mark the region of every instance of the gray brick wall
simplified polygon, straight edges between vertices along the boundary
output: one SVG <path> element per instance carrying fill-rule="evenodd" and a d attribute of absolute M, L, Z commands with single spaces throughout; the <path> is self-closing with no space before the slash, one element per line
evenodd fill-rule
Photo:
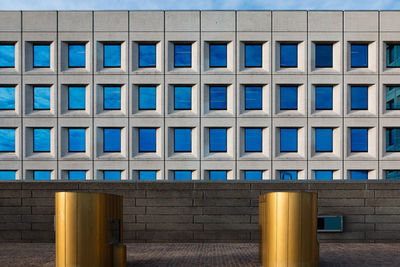
<path fill-rule="evenodd" d="M 315 191 L 319 193 L 319 215 L 344 214 L 344 233 L 322 233 L 318 235 L 320 242 L 400 242 L 400 182 L 337 182 L 333 183 L 315 182 L 284 182 L 252 183 L 248 182 L 232 183 L 183 183 L 89 182 L 66 183 L 62 182 L 0 182 L 0 242 L 54 242 L 53 215 L 54 217 L 54 193 L 58 191 L 103 192 L 118 194 L 124 196 L 124 242 L 258 242 L 258 196 L 266 192 L 275 191 Z"/>

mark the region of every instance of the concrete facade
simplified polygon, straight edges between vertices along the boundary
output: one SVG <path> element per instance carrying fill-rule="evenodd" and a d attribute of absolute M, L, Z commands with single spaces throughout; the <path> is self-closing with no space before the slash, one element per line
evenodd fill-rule
<path fill-rule="evenodd" d="M 0 128 L 16 128 L 16 151 L 12 153 L 0 153 L 0 170 L 16 170 L 16 180 L 32 180 L 32 170 L 51 170 L 53 180 L 66 180 L 68 170 L 87 170 L 87 180 L 103 180 L 102 170 L 121 170 L 121 180 L 138 180 L 138 170 L 157 170 L 157 180 L 173 180 L 173 170 L 193 170 L 192 180 L 208 180 L 208 170 L 228 170 L 227 180 L 244 180 L 244 170 L 262 170 L 264 180 L 279 179 L 280 170 L 299 170 L 299 180 L 314 179 L 314 170 L 334 170 L 333 179 L 348 180 L 350 170 L 368 170 L 369 179 L 385 179 L 385 170 L 399 170 L 400 152 L 386 152 L 385 127 L 400 127 L 400 110 L 386 110 L 386 87 L 400 84 L 400 68 L 386 68 L 386 43 L 400 43 L 400 12 L 394 11 L 153 11 L 27 11 L 20 12 L 3 11 L 0 15 L 0 42 L 15 42 L 16 60 L 15 68 L 0 68 L 0 85 L 16 85 L 16 111 L 0 111 Z M 77 126 L 87 128 L 86 153 L 67 153 L 65 128 Z M 173 141 L 171 129 L 179 126 L 192 127 L 192 152 L 177 154 L 170 149 Z M 228 107 L 226 111 L 210 111 L 207 106 L 208 85 L 228 85 Z M 192 85 L 192 110 L 177 112 L 171 109 L 173 85 Z M 33 85 L 51 85 L 51 109 L 47 111 L 32 111 L 30 90 Z M 223 126 L 228 128 L 227 153 L 208 153 L 208 128 Z M 121 111 L 102 110 L 101 88 L 106 84 L 122 86 Z M 137 128 L 157 127 L 157 153 L 139 153 L 137 149 Z M 192 45 L 192 67 L 188 69 L 174 68 L 172 62 L 174 42 L 189 41 Z M 244 153 L 243 127 L 263 127 L 263 151 L 258 153 Z M 102 127 L 118 127 L 122 129 L 121 153 L 103 153 L 102 148 Z M 243 88 L 247 84 L 263 86 L 263 109 L 259 111 L 244 111 Z M 67 85 L 86 85 L 86 110 L 78 111 L 66 110 Z M 138 85 L 150 85 L 157 86 L 157 109 L 153 111 L 139 111 L 137 105 Z M 51 127 L 51 153 L 32 153 L 32 127 Z M 280 127 L 298 127 L 298 153 L 280 153 L 278 132 Z M 157 43 L 157 60 L 155 68 L 138 69 L 138 45 L 141 41 Z M 211 42 L 227 42 L 228 68 L 209 68 L 208 46 Z M 263 44 L 263 67 L 250 70 L 244 66 L 244 43 L 255 42 Z M 298 44 L 298 68 L 281 69 L 279 63 L 279 47 L 282 42 L 294 42 Z M 314 109 L 315 85 L 333 84 L 333 111 L 321 111 Z M 32 44 L 38 42 L 51 44 L 51 67 L 46 69 L 32 68 Z M 72 42 L 84 42 L 86 46 L 86 68 L 68 68 L 66 46 Z M 333 42 L 333 67 L 329 69 L 315 69 L 315 42 Z M 298 85 L 298 111 L 279 110 L 279 97 L 280 85 Z M 368 152 L 350 153 L 349 131 L 350 127 L 368 127 Z M 368 110 L 354 111 L 349 109 L 350 85 L 368 85 Z M 315 153 L 315 127 L 333 127 L 333 153 Z M 121 68 L 103 68 L 102 45 L 110 42 L 121 44 Z M 350 43 L 368 43 L 368 68 L 356 69 L 350 67 Z"/>

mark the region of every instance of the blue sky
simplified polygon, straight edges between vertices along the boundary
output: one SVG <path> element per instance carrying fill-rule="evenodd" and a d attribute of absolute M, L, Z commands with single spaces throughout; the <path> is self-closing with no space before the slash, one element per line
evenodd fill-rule
<path fill-rule="evenodd" d="M 112 1 L 108 0 L 41 0 L 37 1 L 27 0 L 0 0 L 1 9 L 6 10 L 42 10 L 55 10 L 53 9 L 65 10 L 94 9 L 98 10 L 107 9 L 111 10 L 116 9 L 120 10 L 129 9 L 135 10 L 152 9 L 245 9 L 336 9 L 354 9 L 359 10 L 370 9 L 400 9 L 400 1 L 396 0 L 304 0 L 300 1 L 296 0 L 286 0 L 282 1 L 270 0 L 203 0 L 199 1 L 187 0 L 148 0 L 144 1 L 140 0 L 116 0 Z"/>

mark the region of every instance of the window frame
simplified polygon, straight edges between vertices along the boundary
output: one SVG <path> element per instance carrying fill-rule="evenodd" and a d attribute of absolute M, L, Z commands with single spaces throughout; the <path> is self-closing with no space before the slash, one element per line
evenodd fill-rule
<path fill-rule="evenodd" d="M 333 110 L 333 90 L 334 86 L 330 85 L 316 85 L 314 86 L 315 94 L 315 110 Z M 329 87 L 330 89 L 330 107 L 329 109 L 323 108 L 319 108 L 317 104 L 320 101 L 317 101 L 317 88 L 327 88 Z"/>
<path fill-rule="evenodd" d="M 280 176 L 279 174 L 279 180 L 282 181 L 296 181 L 298 180 L 299 170 L 280 170 L 279 172 Z M 281 179 L 284 177 L 285 173 L 289 173 L 287 172 L 296 172 L 296 176 L 295 179 L 292 179 L 292 178 L 291 174 L 289 175 L 291 178 L 290 180 Z"/>
<path fill-rule="evenodd" d="M 369 68 L 369 44 L 367 43 L 350 43 L 350 67 L 353 68 L 360 68 L 364 69 Z M 361 45 L 365 45 L 367 48 L 366 59 L 367 65 L 365 66 L 357 66 L 353 65 L 353 58 L 352 51 L 353 45 L 359 46 Z"/>
<path fill-rule="evenodd" d="M 400 148 L 397 150 L 388 150 L 388 145 L 390 145 L 390 141 L 393 134 L 392 131 L 394 130 L 398 130 L 399 132 L 400 133 L 400 127 L 385 127 L 386 129 L 386 138 L 385 151 L 390 153 L 391 152 L 393 153 L 400 152 Z M 394 146 L 395 146 L 395 143 L 391 144 Z M 399 137 L 400 135 L 399 133 Z"/>
<path fill-rule="evenodd" d="M 103 153 L 121 153 L 122 148 L 121 135 L 122 129 L 117 127 L 110 127 L 106 128 L 103 128 Z M 110 129 L 118 129 L 120 133 L 119 142 L 119 150 L 106 150 L 106 136 L 105 131 Z"/>
<path fill-rule="evenodd" d="M 32 46 L 32 67 L 35 69 L 51 68 L 51 43 L 33 43 Z M 49 59 L 48 66 L 35 66 L 35 47 L 38 46 L 48 46 L 49 48 Z"/>
<path fill-rule="evenodd" d="M 185 68 L 192 68 L 192 43 L 181 43 L 175 42 L 177 43 L 173 43 L 174 49 L 174 68 L 182 69 Z M 177 66 L 176 63 L 176 45 L 181 45 L 181 46 L 185 45 L 190 46 L 190 64 L 187 66 Z"/>
<path fill-rule="evenodd" d="M 68 128 L 68 152 L 75 153 L 81 153 L 86 152 L 86 130 L 88 129 L 84 128 Z M 84 150 L 71 150 L 71 137 L 70 130 L 83 130 L 84 132 Z"/>
<path fill-rule="evenodd" d="M 175 127 L 177 128 L 173 128 L 174 142 L 174 153 L 191 153 L 192 151 L 192 135 L 193 129 L 191 128 Z M 176 150 L 176 130 L 190 130 L 190 150 Z"/>
<path fill-rule="evenodd" d="M 118 85 L 104 85 L 103 88 L 103 110 L 108 111 L 117 110 L 121 110 L 122 108 L 122 87 Z M 119 108 L 106 108 L 106 88 L 119 88 Z"/>
<path fill-rule="evenodd" d="M 13 106 L 13 108 L 12 109 L 6 108 L 2 108 L 0 105 L 0 111 L 11 111 L 11 110 L 15 111 L 16 109 L 16 86 L 8 85 L 1 85 L 0 88 L 13 88 L 14 90 L 13 89 L 13 94 L 12 94 L 14 99 Z"/>
<path fill-rule="evenodd" d="M 175 170 L 173 171 L 174 173 L 173 172 L 174 177 L 174 181 L 191 181 L 193 180 L 193 171 L 191 170 Z M 176 174 L 177 172 L 186 173 L 190 173 L 190 179 L 179 179 L 177 180 L 176 178 Z"/>
<path fill-rule="evenodd" d="M 35 111 L 50 111 L 51 109 L 51 98 L 52 90 L 51 86 L 41 85 L 36 85 L 32 86 L 33 93 L 32 96 L 32 110 Z M 49 90 L 49 108 L 35 108 L 35 94 L 36 88 L 48 88 Z"/>
<path fill-rule="evenodd" d="M 68 110 L 74 111 L 85 110 L 86 110 L 86 86 L 84 86 L 86 85 L 80 86 L 71 85 L 67 87 L 68 89 Z M 73 88 L 83 88 L 84 92 L 84 108 L 71 108 L 70 105 L 71 101 L 70 100 L 70 89 Z"/>
<path fill-rule="evenodd" d="M 319 181 L 333 181 L 333 177 L 334 171 L 332 170 L 321 170 L 317 169 L 319 170 L 314 170 L 314 178 L 315 176 L 314 180 Z M 321 173 L 319 172 L 330 172 L 331 174 L 331 178 L 329 179 L 317 179 L 317 173 Z"/>
<path fill-rule="evenodd" d="M 120 170 L 103 170 L 103 181 L 121 181 L 122 179 L 122 171 Z M 119 174 L 119 179 L 106 179 L 106 173 L 116 173 L 118 172 Z"/>
<path fill-rule="evenodd" d="M 299 110 L 299 86 L 297 85 L 279 85 L 279 90 L 280 98 L 279 109 L 285 111 L 295 110 Z M 292 107 L 286 108 L 282 108 L 282 96 L 283 96 L 282 92 L 282 88 L 289 88 L 291 87 L 296 87 L 296 108 L 290 108 Z"/>
<path fill-rule="evenodd" d="M 33 180 L 36 181 L 51 181 L 51 175 L 52 171 L 50 170 L 33 170 Z M 35 177 L 37 172 L 48 172 L 49 174 L 49 179 L 45 178 L 47 179 L 35 179 Z"/>
<path fill-rule="evenodd" d="M 333 152 L 333 128 L 325 127 L 317 127 L 319 128 L 315 128 L 315 152 L 318 153 L 329 153 Z M 317 136 L 317 132 L 321 130 L 330 130 L 331 139 L 330 142 L 331 147 L 330 150 L 319 150 L 318 147 Z"/>
<path fill-rule="evenodd" d="M 262 181 L 263 179 L 263 170 L 244 170 L 244 180 L 247 181 Z M 247 174 L 250 172 L 256 173 L 256 172 L 260 174 L 260 179 L 247 179 Z"/>
<path fill-rule="evenodd" d="M 298 132 L 299 128 L 291 127 L 281 127 L 279 128 L 280 134 L 280 142 L 279 151 L 285 153 L 298 153 L 299 148 L 298 147 L 298 140 L 299 142 Z M 282 150 L 282 139 L 283 141 L 282 134 L 282 130 L 290 130 L 288 129 L 292 130 L 296 130 L 296 150 Z"/>
<path fill-rule="evenodd" d="M 86 43 L 68 43 L 68 68 L 74 69 L 85 68 L 86 68 Z M 85 52 L 84 57 L 84 65 L 82 66 L 71 66 L 70 63 L 71 61 L 70 46 L 83 46 Z"/>
<path fill-rule="evenodd" d="M 16 43 L 12 43 L 2 42 L 1 44 L 0 42 L 0 47 L 3 46 L 13 46 L 13 59 L 14 61 L 12 66 L 1 66 L 0 64 L 0 69 L 15 68 L 16 66 L 16 60 L 15 49 Z"/>
<path fill-rule="evenodd" d="M 244 87 L 244 109 L 247 110 L 251 111 L 254 110 L 263 110 L 263 86 L 251 85 L 247 86 L 246 84 Z M 247 88 L 260 88 L 260 100 L 261 104 L 260 108 L 247 108 Z"/>
<path fill-rule="evenodd" d="M 174 105 L 173 109 L 176 110 L 180 110 L 178 111 L 185 110 L 192 110 L 192 92 L 193 86 L 189 85 L 188 86 L 180 85 L 176 85 L 173 87 L 174 101 Z M 190 108 L 176 108 L 176 102 L 177 104 L 176 97 L 176 88 L 190 88 Z"/>
<path fill-rule="evenodd" d="M 213 42 L 208 44 L 209 60 L 209 68 L 227 68 L 228 64 L 228 43 L 217 43 Z M 225 54 L 225 65 L 216 66 L 211 64 L 211 47 L 216 45 L 219 46 L 225 46 L 226 53 Z"/>
<path fill-rule="evenodd" d="M 157 110 L 157 86 L 145 85 L 139 85 L 138 88 L 138 110 L 140 111 L 153 110 Z M 154 98 L 155 102 L 154 108 L 141 108 L 140 102 L 141 104 L 140 98 L 141 100 L 140 94 L 141 96 L 141 89 L 144 88 L 154 88 L 155 94 Z"/>
<path fill-rule="evenodd" d="M 357 111 L 368 110 L 369 106 L 369 94 L 368 96 L 369 87 L 368 85 L 362 86 L 364 85 L 351 85 L 350 88 L 350 109 L 353 110 Z M 366 108 L 353 108 L 353 88 L 366 88 L 367 93 L 366 96 L 366 104 L 367 104 Z M 354 99 L 358 99 L 358 97 L 354 97 Z"/>
<path fill-rule="evenodd" d="M 262 68 L 263 66 L 263 44 L 261 43 L 245 43 L 244 46 L 244 67 L 247 68 L 253 69 L 256 68 Z M 249 66 L 246 64 L 247 60 L 247 49 L 246 51 L 247 46 L 260 46 L 261 53 L 260 58 L 260 65 L 254 66 Z"/>
<path fill-rule="evenodd" d="M 228 128 L 220 127 L 211 127 L 213 128 L 209 128 L 208 132 L 209 136 L 209 152 L 212 153 L 227 153 L 228 147 L 228 135 L 227 137 L 228 132 Z M 212 130 L 216 130 L 214 129 L 224 129 L 225 131 L 225 150 L 212 150 L 211 147 L 211 139 L 212 141 L 211 135 L 212 137 L 211 132 Z"/>
<path fill-rule="evenodd" d="M 141 181 L 157 181 L 157 170 L 138 170 L 138 180 Z M 150 179 L 141 179 L 141 174 L 144 173 L 151 173 L 149 172 L 154 173 L 154 180 L 153 177 Z"/>
<path fill-rule="evenodd" d="M 279 61 L 279 65 L 281 69 L 294 69 L 299 67 L 299 55 L 298 51 L 299 47 L 299 43 L 289 43 L 291 42 L 285 43 L 281 42 L 280 44 L 279 42 Z M 282 50 L 282 46 L 287 46 L 289 45 L 295 45 L 296 47 L 296 65 L 294 66 L 283 66 L 282 63 L 282 54 L 283 56 Z"/>
<path fill-rule="evenodd" d="M 333 43 L 315 43 L 315 68 L 322 69 L 333 68 L 333 58 L 334 60 L 333 53 Z M 330 58 L 331 60 L 330 65 L 324 66 L 317 65 L 317 47 L 320 46 L 330 46 L 331 50 L 330 49 L 331 53 Z"/>
<path fill-rule="evenodd" d="M 16 147 L 15 148 L 16 144 L 16 128 L 10 128 L 4 127 L 6 128 L 1 127 L 0 130 L 13 130 L 13 137 L 14 141 L 13 139 L 14 142 L 13 147 L 14 145 L 14 150 L 0 150 L 0 153 L 15 153 Z"/>
<path fill-rule="evenodd" d="M 228 171 L 226 170 L 208 170 L 209 181 L 227 181 L 228 179 Z M 211 179 L 211 176 L 213 175 L 210 175 L 214 172 L 218 172 L 220 173 L 225 172 L 225 179 Z"/>
<path fill-rule="evenodd" d="M 121 68 L 122 66 L 122 43 L 103 43 L 103 68 L 106 69 L 112 69 Z M 119 65 L 111 66 L 106 66 L 106 54 L 105 47 L 108 46 L 119 46 L 120 50 L 119 61 Z"/>
<path fill-rule="evenodd" d="M 356 153 L 368 153 L 369 148 L 368 144 L 369 140 L 368 133 L 368 128 L 357 127 L 353 127 L 351 128 L 350 129 L 350 151 Z M 366 130 L 366 150 L 353 150 L 353 130 L 355 129 L 362 130 Z"/>
<path fill-rule="evenodd" d="M 244 128 L 244 137 L 245 141 L 244 148 L 245 153 L 258 153 L 263 152 L 263 128 L 257 127 L 248 127 Z M 247 135 L 247 130 L 259 130 L 260 132 L 260 145 L 259 150 L 248 150 L 247 145 L 248 138 Z"/>
<path fill-rule="evenodd" d="M 138 43 L 138 68 L 142 69 L 155 68 L 157 67 L 157 43 Z M 143 66 L 141 65 L 141 61 L 140 52 L 141 46 L 154 46 L 155 54 L 154 53 L 155 60 L 154 65 Z"/>
<path fill-rule="evenodd" d="M 138 149 L 139 153 L 153 153 L 157 152 L 157 128 L 147 127 L 140 127 L 142 128 L 138 128 Z M 149 129 L 154 130 L 154 150 L 142 150 L 141 147 L 141 131 L 144 130 L 151 130 Z"/>
<path fill-rule="evenodd" d="M 45 127 L 35 127 L 37 128 L 33 128 L 32 134 L 33 136 L 32 145 L 33 143 L 32 148 L 34 153 L 50 153 L 51 151 L 51 128 Z M 49 132 L 49 150 L 44 150 L 36 151 L 35 148 L 35 131 L 38 129 L 43 129 L 41 130 L 47 129 Z"/>
<path fill-rule="evenodd" d="M 87 170 L 68 170 L 68 180 L 71 181 L 85 181 L 86 179 L 86 174 Z M 71 179 L 71 172 L 84 172 L 85 177 L 83 178 L 85 179 Z"/>
<path fill-rule="evenodd" d="M 209 110 L 211 111 L 215 111 L 228 110 L 228 86 L 220 85 L 210 85 L 209 87 L 208 85 L 209 93 Z M 211 89 L 214 88 L 225 88 L 225 108 L 212 108 L 212 104 L 211 106 L 212 101 L 211 94 Z"/>

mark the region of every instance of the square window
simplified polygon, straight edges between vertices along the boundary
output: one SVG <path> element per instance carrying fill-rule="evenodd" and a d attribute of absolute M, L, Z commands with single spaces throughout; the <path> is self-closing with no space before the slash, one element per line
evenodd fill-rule
<path fill-rule="evenodd" d="M 175 44 L 174 47 L 174 67 L 177 68 L 190 68 L 191 66 L 192 57 L 191 55 L 192 45 L 190 44 Z"/>
<path fill-rule="evenodd" d="M 366 86 L 352 86 L 351 89 L 351 109 L 354 110 L 368 110 L 368 87 Z"/>
<path fill-rule="evenodd" d="M 245 67 L 247 68 L 262 67 L 262 44 L 245 44 Z"/>
<path fill-rule="evenodd" d="M 398 86 L 387 86 L 386 89 L 386 110 L 400 110 L 400 87 Z"/>
<path fill-rule="evenodd" d="M 119 170 L 107 170 L 103 171 L 104 180 L 121 180 L 121 171 Z"/>
<path fill-rule="evenodd" d="M 36 180 L 51 180 L 51 171 L 47 170 L 35 170 L 37 171 L 33 171 L 33 179 Z"/>
<path fill-rule="evenodd" d="M 68 67 L 71 68 L 84 68 L 86 64 L 85 45 L 83 44 L 69 44 L 68 47 Z"/>
<path fill-rule="evenodd" d="M 119 44 L 104 44 L 103 47 L 103 67 L 106 68 L 120 68 L 121 66 L 121 45 Z"/>
<path fill-rule="evenodd" d="M 225 170 L 210 170 L 209 173 L 209 180 L 212 181 L 223 181 L 227 180 L 227 171 Z"/>
<path fill-rule="evenodd" d="M 120 110 L 121 108 L 121 87 L 117 86 L 104 86 L 103 89 L 103 95 L 104 99 L 103 100 L 104 106 L 104 110 Z"/>
<path fill-rule="evenodd" d="M 144 181 L 156 181 L 156 171 L 152 170 L 142 170 L 140 171 L 139 172 L 139 180 Z"/>
<path fill-rule="evenodd" d="M 3 44 L 1 45 L 0 46 L 0 68 L 14 68 L 15 66 L 15 45 L 11 44 Z"/>
<path fill-rule="evenodd" d="M 280 67 L 283 68 L 296 68 L 298 63 L 298 49 L 297 44 L 280 44 Z"/>
<path fill-rule="evenodd" d="M 34 88 L 33 86 L 33 109 L 36 110 L 50 110 L 50 97 L 51 99 L 50 92 L 51 91 L 50 87 L 39 86 L 35 86 Z"/>
<path fill-rule="evenodd" d="M 15 87 L 7 86 L 4 86 L 0 87 L 0 110 L 15 110 Z"/>
<path fill-rule="evenodd" d="M 72 128 L 68 129 L 68 136 L 69 152 L 85 152 L 86 148 L 85 140 L 86 134 L 86 129 L 82 128 Z"/>
<path fill-rule="evenodd" d="M 154 128 L 140 128 L 139 131 L 139 152 L 156 152 L 156 129 Z"/>
<path fill-rule="evenodd" d="M 318 110 L 332 110 L 333 108 L 333 90 L 332 86 L 315 86 L 315 109 Z"/>
<path fill-rule="evenodd" d="M 366 170 L 351 170 L 350 173 L 350 179 L 353 180 L 368 180 L 368 171 Z"/>
<path fill-rule="evenodd" d="M 386 47 L 386 67 L 389 68 L 393 68 L 400 67 L 400 44 L 387 44 Z"/>
<path fill-rule="evenodd" d="M 120 152 L 121 150 L 121 129 L 117 128 L 104 128 L 103 134 L 104 134 L 103 140 L 104 144 L 104 152 Z"/>
<path fill-rule="evenodd" d="M 49 68 L 50 66 L 50 45 L 48 44 L 34 44 L 33 47 L 33 67 L 36 68 Z"/>
<path fill-rule="evenodd" d="M 286 181 L 297 180 L 298 178 L 298 171 L 296 170 L 283 170 L 285 171 L 280 171 L 280 180 L 288 180 Z"/>
<path fill-rule="evenodd" d="M 333 180 L 333 171 L 327 170 L 316 170 L 315 173 L 315 180 Z"/>
<path fill-rule="evenodd" d="M 16 178 L 16 171 L 10 170 L 1 170 L 0 173 L 0 180 L 15 180 Z"/>
<path fill-rule="evenodd" d="M 298 91 L 298 87 L 296 86 L 280 86 L 280 109 L 283 110 L 297 110 L 298 106 L 298 95 L 297 97 Z"/>
<path fill-rule="evenodd" d="M 297 134 L 298 130 L 297 128 L 280 128 L 280 151 L 283 152 L 297 152 L 298 132 Z"/>
<path fill-rule="evenodd" d="M 156 87 L 154 86 L 140 86 L 139 89 L 139 99 L 138 97 L 139 105 L 139 110 L 156 110 Z"/>
<path fill-rule="evenodd" d="M 227 152 L 227 129 L 225 128 L 210 128 L 209 131 L 209 151 L 212 152 Z"/>
<path fill-rule="evenodd" d="M 262 110 L 262 87 L 260 86 L 246 86 L 245 89 L 245 110 Z"/>
<path fill-rule="evenodd" d="M 79 180 L 83 181 L 86 180 L 86 171 L 82 170 L 71 170 L 68 172 L 69 176 L 68 175 L 69 180 Z"/>
<path fill-rule="evenodd" d="M 47 128 L 34 128 L 33 131 L 33 152 L 50 152 L 51 142 L 51 137 L 50 139 L 51 133 L 51 129 Z"/>
<path fill-rule="evenodd" d="M 68 109 L 71 110 L 85 110 L 86 94 L 86 88 L 83 86 L 69 86 L 68 89 Z"/>
<path fill-rule="evenodd" d="M 15 152 L 15 129 L 11 128 L 0 128 L 0 152 Z"/>
<path fill-rule="evenodd" d="M 177 181 L 188 181 L 192 180 L 192 171 L 179 170 L 175 170 L 177 171 L 174 171 L 174 180 Z"/>
<path fill-rule="evenodd" d="M 315 131 L 315 148 L 316 152 L 332 152 L 333 150 L 332 139 L 333 141 L 333 129 L 331 128 L 316 128 Z"/>
<path fill-rule="evenodd" d="M 261 181 L 262 179 L 262 173 L 263 173 L 262 171 L 254 170 L 248 170 L 244 172 L 245 174 L 245 180 L 252 181 Z"/>
<path fill-rule="evenodd" d="M 225 44 L 209 44 L 209 67 L 212 68 L 220 68 L 227 67 L 227 45 Z"/>
<path fill-rule="evenodd" d="M 333 64 L 333 61 L 332 44 L 316 44 L 315 47 L 315 67 L 318 68 L 332 68 Z"/>
<path fill-rule="evenodd" d="M 192 87 L 190 86 L 175 86 L 174 89 L 174 109 L 177 110 L 191 110 L 192 89 Z"/>
<path fill-rule="evenodd" d="M 351 152 L 368 152 L 368 129 L 366 128 L 351 128 Z"/>
<path fill-rule="evenodd" d="M 262 152 L 262 129 L 260 128 L 245 128 L 245 152 Z"/>
<path fill-rule="evenodd" d="M 155 68 L 156 66 L 156 44 L 139 44 L 139 68 Z"/>
<path fill-rule="evenodd" d="M 351 44 L 351 67 L 354 68 L 367 68 L 368 66 L 368 44 Z"/>
<path fill-rule="evenodd" d="M 192 148 L 191 147 L 191 137 L 192 129 L 190 128 L 175 128 L 174 131 L 174 152 L 191 152 Z"/>
<path fill-rule="evenodd" d="M 227 87 L 225 86 L 210 86 L 209 89 L 209 109 L 212 110 L 226 110 L 227 108 Z"/>
<path fill-rule="evenodd" d="M 400 170 L 386 170 L 386 180 L 400 180 Z"/>
<path fill-rule="evenodd" d="M 389 152 L 400 152 L 400 128 L 386 128 L 386 151 Z"/>

